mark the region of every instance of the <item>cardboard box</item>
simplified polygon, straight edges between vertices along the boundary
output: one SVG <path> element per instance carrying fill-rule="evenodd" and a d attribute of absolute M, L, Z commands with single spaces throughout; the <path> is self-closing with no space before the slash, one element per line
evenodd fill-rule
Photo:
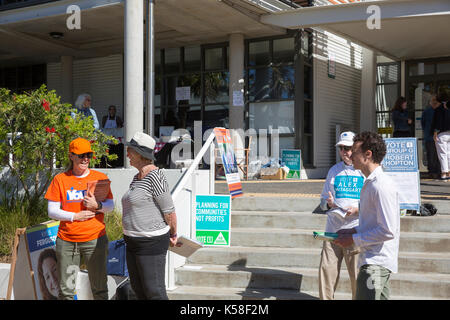
<path fill-rule="evenodd" d="M 276 173 L 277 174 L 267 175 L 261 175 L 261 179 L 268 180 L 282 180 L 286 179 L 287 174 L 286 173 L 283 169 L 279 168 Z"/>

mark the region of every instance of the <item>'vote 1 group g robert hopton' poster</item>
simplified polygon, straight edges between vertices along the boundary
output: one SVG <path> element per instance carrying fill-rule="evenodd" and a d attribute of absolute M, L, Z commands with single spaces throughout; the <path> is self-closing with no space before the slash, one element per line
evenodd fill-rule
<path fill-rule="evenodd" d="M 420 208 L 420 177 L 418 167 L 417 144 L 417 138 L 386 138 L 385 141 L 387 148 L 387 153 L 382 162 L 383 169 L 393 180 L 396 184 L 399 195 L 400 209 L 419 210 Z"/>

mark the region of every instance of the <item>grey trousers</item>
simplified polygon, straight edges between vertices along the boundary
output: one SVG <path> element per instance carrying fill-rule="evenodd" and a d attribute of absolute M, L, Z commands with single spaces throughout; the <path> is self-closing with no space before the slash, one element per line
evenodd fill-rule
<path fill-rule="evenodd" d="M 105 235 L 97 239 L 85 242 L 70 242 L 57 238 L 56 243 L 57 266 L 59 279 L 60 289 L 59 300 L 73 300 L 76 293 L 75 289 L 78 272 L 80 268 L 81 258 L 83 258 L 84 262 L 87 266 L 89 279 L 93 296 L 95 300 L 108 300 L 107 275 L 107 269 L 108 239 Z"/>

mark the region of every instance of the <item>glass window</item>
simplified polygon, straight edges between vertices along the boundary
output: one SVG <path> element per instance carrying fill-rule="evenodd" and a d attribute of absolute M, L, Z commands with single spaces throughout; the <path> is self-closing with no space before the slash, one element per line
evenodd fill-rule
<path fill-rule="evenodd" d="M 199 46 L 192 46 L 190 47 L 185 47 L 184 52 L 184 72 L 189 72 L 193 71 L 197 72 L 200 71 L 201 67 L 201 50 Z"/>
<path fill-rule="evenodd" d="M 224 68 L 223 63 L 223 52 L 222 47 L 218 47 L 220 48 L 209 48 L 205 49 L 205 69 L 208 70 L 215 70 Z"/>
<path fill-rule="evenodd" d="M 293 62 L 294 58 L 294 38 L 286 38 L 284 39 L 277 39 L 273 41 L 273 62 L 278 63 L 282 63 Z"/>
<path fill-rule="evenodd" d="M 294 89 L 295 77 L 295 70 L 294 66 L 284 66 L 280 67 L 273 67 L 273 82 L 271 94 L 271 99 L 294 99 L 294 93 L 295 87 Z"/>
<path fill-rule="evenodd" d="M 179 64 L 180 66 L 180 52 L 179 48 L 168 48 L 170 49 L 165 49 L 165 70 L 164 70 L 166 74 L 172 73 L 176 73 L 180 71 Z"/>
<path fill-rule="evenodd" d="M 270 94 L 272 79 L 272 68 L 260 68 L 256 69 L 250 69 L 248 72 L 249 84 L 249 101 L 257 101 L 265 99 L 270 99 Z"/>
<path fill-rule="evenodd" d="M 396 62 L 396 64 L 382 65 L 378 65 L 377 68 L 377 83 L 382 83 L 397 82 L 399 81 L 398 76 L 399 66 Z"/>
<path fill-rule="evenodd" d="M 203 129 L 206 130 L 209 128 L 219 127 L 223 127 L 228 128 L 229 126 L 229 104 L 217 104 L 215 105 L 206 105 L 204 110 L 203 119 Z"/>
<path fill-rule="evenodd" d="M 376 90 L 376 110 L 379 111 L 387 111 L 391 110 L 395 103 L 398 97 L 398 84 L 385 84 L 380 85 L 377 85 Z"/>
<path fill-rule="evenodd" d="M 215 73 L 204 73 L 204 87 L 205 97 L 206 103 L 229 103 L 229 72 L 217 72 Z"/>
<path fill-rule="evenodd" d="M 305 65 L 304 68 L 304 97 L 308 99 L 312 99 L 312 90 L 311 86 L 312 72 L 312 68 L 310 67 Z"/>
<path fill-rule="evenodd" d="M 312 135 L 312 113 L 311 102 L 307 101 L 305 101 L 304 104 L 304 133 L 311 133 Z"/>
<path fill-rule="evenodd" d="M 250 42 L 249 45 L 249 60 L 248 62 L 249 66 L 260 66 L 267 65 L 271 62 L 269 48 L 270 48 L 268 39 L 267 41 Z"/>
<path fill-rule="evenodd" d="M 450 61 L 446 61 L 448 62 L 441 62 L 437 64 L 437 73 L 439 74 L 450 73 Z"/>
<path fill-rule="evenodd" d="M 156 74 L 160 74 L 161 72 L 161 50 L 157 50 L 159 49 L 155 50 L 154 65 L 155 63 L 155 72 Z"/>
<path fill-rule="evenodd" d="M 418 62 L 420 63 L 410 64 L 409 67 L 409 76 L 413 76 L 426 75 L 434 74 L 434 71 L 435 63 L 427 62 L 428 63 Z"/>
<path fill-rule="evenodd" d="M 201 75 L 199 74 L 188 74 L 190 75 L 181 76 L 178 78 L 178 82 L 177 86 L 180 87 L 190 87 L 190 96 L 189 103 L 192 104 L 200 104 L 201 102 Z"/>
<path fill-rule="evenodd" d="M 249 108 L 250 114 L 249 123 L 249 127 L 258 131 L 260 129 L 267 129 L 269 133 L 273 129 L 279 129 L 279 134 L 291 134 L 295 133 L 294 110 L 294 101 L 281 101 L 277 102 L 266 102 L 250 103 Z"/>
<path fill-rule="evenodd" d="M 301 38 L 301 53 L 306 59 L 308 61 L 311 55 L 310 40 L 310 33 L 306 32 L 303 32 Z"/>

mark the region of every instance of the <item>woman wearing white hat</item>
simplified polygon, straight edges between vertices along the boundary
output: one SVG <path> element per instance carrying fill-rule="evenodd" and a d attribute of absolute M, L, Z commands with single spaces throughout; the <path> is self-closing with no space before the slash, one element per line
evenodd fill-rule
<path fill-rule="evenodd" d="M 341 133 L 339 141 L 336 145 L 339 149 L 339 153 L 342 161 L 333 166 L 328 172 L 321 196 L 321 205 L 322 210 L 327 210 L 327 215 L 326 232 L 336 232 L 341 229 L 353 228 L 359 224 L 358 215 L 358 207 L 361 189 L 364 181 L 364 177 L 360 171 L 353 168 L 351 158 L 354 133 L 349 131 Z M 328 241 L 324 241 L 319 269 L 319 293 L 320 299 L 329 300 L 334 298 L 334 293 L 338 283 L 342 260 L 345 259 L 351 282 L 352 292 L 352 297 L 355 298 L 356 290 L 356 279 L 358 270 L 357 266 L 358 258 L 355 248 L 345 249 Z"/>
<path fill-rule="evenodd" d="M 127 247 L 126 252 L 126 258 L 131 286 L 135 293 L 137 298 L 141 300 L 168 300 L 165 285 L 165 264 L 168 247 L 177 245 L 177 219 L 173 202 L 165 175 L 159 168 L 154 165 L 154 150 L 156 142 L 152 137 L 144 133 L 137 132 L 129 142 L 125 143 L 127 147 L 127 156 L 130 160 L 130 164 L 140 171 L 135 175 L 129 189 L 122 198 L 123 215 L 122 219 L 124 238 Z"/>

